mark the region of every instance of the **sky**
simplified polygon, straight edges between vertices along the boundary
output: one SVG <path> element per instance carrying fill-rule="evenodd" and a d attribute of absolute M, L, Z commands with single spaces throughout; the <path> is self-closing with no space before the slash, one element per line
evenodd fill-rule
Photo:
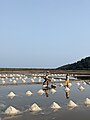
<path fill-rule="evenodd" d="M 0 0 L 0 67 L 12 67 L 37 68 L 56 68 L 63 65 L 72 63 L 77 61 L 83 58 L 90 56 L 90 0 Z"/>

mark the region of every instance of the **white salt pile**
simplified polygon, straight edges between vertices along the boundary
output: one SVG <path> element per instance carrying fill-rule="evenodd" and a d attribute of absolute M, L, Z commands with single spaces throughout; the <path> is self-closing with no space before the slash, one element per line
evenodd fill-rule
<path fill-rule="evenodd" d="M 63 85 L 64 84 L 60 83 L 60 86 L 63 87 Z"/>
<path fill-rule="evenodd" d="M 37 111 L 43 110 L 35 103 L 31 106 L 30 111 L 35 112 L 39 112 Z"/>
<path fill-rule="evenodd" d="M 10 92 L 7 96 L 9 97 L 13 97 L 16 96 L 14 92 Z"/>
<path fill-rule="evenodd" d="M 25 83 L 27 82 L 23 79 L 22 82 Z"/>
<path fill-rule="evenodd" d="M 54 109 L 60 109 L 61 108 L 60 105 L 59 105 L 55 102 L 54 101 L 51 105 L 51 108 Z"/>
<path fill-rule="evenodd" d="M 12 115 L 14 115 L 19 113 L 21 112 L 12 106 L 10 106 L 5 110 L 5 114 Z"/>
<path fill-rule="evenodd" d="M 69 92 L 70 90 L 67 86 L 65 89 L 66 92 Z"/>
<path fill-rule="evenodd" d="M 27 91 L 26 94 L 27 95 L 29 96 L 33 94 L 31 91 Z"/>
<path fill-rule="evenodd" d="M 56 90 L 52 88 L 51 91 L 52 94 L 56 93 Z"/>
<path fill-rule="evenodd" d="M 86 82 L 83 82 L 83 85 L 86 85 Z"/>
<path fill-rule="evenodd" d="M 17 83 L 15 79 L 13 82 L 15 85 Z"/>
<path fill-rule="evenodd" d="M 38 82 L 41 82 L 41 78 L 39 78 Z"/>
<path fill-rule="evenodd" d="M 68 86 L 71 87 L 73 85 L 70 83 L 68 83 Z"/>
<path fill-rule="evenodd" d="M 5 81 L 3 79 L 2 83 L 5 84 Z"/>
<path fill-rule="evenodd" d="M 79 82 L 75 83 L 79 86 L 80 86 L 80 83 Z"/>
<path fill-rule="evenodd" d="M 37 93 L 41 95 L 45 93 L 41 88 Z"/>
<path fill-rule="evenodd" d="M 77 103 L 76 105 L 71 99 L 67 105 L 69 107 L 77 107 Z"/>
<path fill-rule="evenodd" d="M 86 105 L 90 105 L 90 99 L 88 98 L 87 97 L 84 103 Z"/>
<path fill-rule="evenodd" d="M 31 82 L 34 83 L 34 79 L 31 79 Z"/>
<path fill-rule="evenodd" d="M 85 89 L 83 86 L 80 86 L 78 89 L 82 91 Z"/>

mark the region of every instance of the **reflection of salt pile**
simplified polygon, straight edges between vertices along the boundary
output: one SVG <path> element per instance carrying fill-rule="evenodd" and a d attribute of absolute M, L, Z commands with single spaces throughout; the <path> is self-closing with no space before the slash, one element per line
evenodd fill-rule
<path fill-rule="evenodd" d="M 43 110 L 35 103 L 31 106 L 30 110 L 33 112 L 37 112 L 41 110 Z"/>
<path fill-rule="evenodd" d="M 61 105 L 59 105 L 55 102 L 53 102 L 51 106 L 51 108 L 56 109 L 62 108 L 59 106 Z"/>
<path fill-rule="evenodd" d="M 41 95 L 45 93 L 44 92 L 41 88 L 37 93 Z"/>
<path fill-rule="evenodd" d="M 51 91 L 52 94 L 56 93 L 56 90 L 52 88 Z"/>
<path fill-rule="evenodd" d="M 10 106 L 5 110 L 5 114 L 11 115 L 20 113 L 21 112 L 12 106 Z"/>
<path fill-rule="evenodd" d="M 71 99 L 68 104 L 68 107 L 77 107 L 77 103 L 76 105 Z"/>
<path fill-rule="evenodd" d="M 26 94 L 27 95 L 29 96 L 33 94 L 32 93 L 31 91 L 27 91 Z"/>
<path fill-rule="evenodd" d="M 70 90 L 67 86 L 65 89 L 66 92 L 69 92 Z"/>
<path fill-rule="evenodd" d="M 82 91 L 85 89 L 83 86 L 80 86 L 78 89 Z"/>
<path fill-rule="evenodd" d="M 14 92 L 11 92 L 6 96 L 14 98 L 12 97 L 16 96 Z"/>
<path fill-rule="evenodd" d="M 70 83 L 68 83 L 68 86 L 71 87 L 73 85 Z"/>
<path fill-rule="evenodd" d="M 90 105 L 90 99 L 88 98 L 87 97 L 84 103 L 86 105 Z"/>

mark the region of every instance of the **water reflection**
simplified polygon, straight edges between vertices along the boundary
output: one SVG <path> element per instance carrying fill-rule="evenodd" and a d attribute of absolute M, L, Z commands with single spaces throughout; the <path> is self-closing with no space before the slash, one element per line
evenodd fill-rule
<path fill-rule="evenodd" d="M 70 95 L 70 91 L 65 91 L 66 93 L 66 98 L 69 99 Z"/>
<path fill-rule="evenodd" d="M 46 97 L 49 97 L 49 89 L 45 89 L 45 93 Z"/>

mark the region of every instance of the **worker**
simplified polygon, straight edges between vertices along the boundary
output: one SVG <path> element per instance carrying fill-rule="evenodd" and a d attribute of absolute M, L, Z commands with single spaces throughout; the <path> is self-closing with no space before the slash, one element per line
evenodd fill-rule
<path fill-rule="evenodd" d="M 69 81 L 69 74 L 67 74 L 66 77 L 65 85 L 68 87 Z"/>

